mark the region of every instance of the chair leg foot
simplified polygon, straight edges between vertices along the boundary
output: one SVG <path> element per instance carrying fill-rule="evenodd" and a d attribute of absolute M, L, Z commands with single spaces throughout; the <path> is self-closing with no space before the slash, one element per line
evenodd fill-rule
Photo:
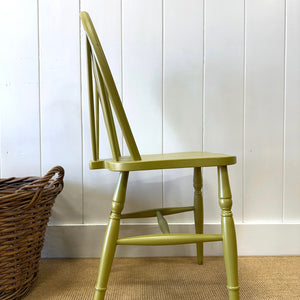
<path fill-rule="evenodd" d="M 94 300 L 104 300 L 106 289 L 100 290 L 96 289 L 95 292 L 94 296 Z"/>
<path fill-rule="evenodd" d="M 197 243 L 197 264 L 202 265 L 203 265 L 203 243 Z"/>
<path fill-rule="evenodd" d="M 239 286 L 234 287 L 228 286 L 227 286 L 229 298 L 229 300 L 237 300 L 241 299 L 239 297 Z"/>
<path fill-rule="evenodd" d="M 236 239 L 233 221 L 231 217 L 231 220 L 226 220 L 222 221 L 222 225 L 224 234 L 223 237 L 223 247 L 225 264 L 227 279 L 227 287 L 230 300 L 238 300 L 239 298 L 238 270 L 237 254 Z"/>
<path fill-rule="evenodd" d="M 94 300 L 102 300 L 104 299 L 108 281 L 114 256 L 116 248 L 116 242 L 118 237 L 119 227 L 119 220 L 111 219 L 110 218 L 107 228 L 101 254 L 99 269 L 97 281 L 95 289 Z"/>

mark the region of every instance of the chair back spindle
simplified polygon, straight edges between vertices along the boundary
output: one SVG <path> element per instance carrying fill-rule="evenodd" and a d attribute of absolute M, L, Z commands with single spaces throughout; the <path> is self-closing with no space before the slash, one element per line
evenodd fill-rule
<path fill-rule="evenodd" d="M 128 122 L 121 100 L 114 81 L 100 42 L 92 22 L 87 12 L 82 12 L 80 15 L 86 34 L 87 63 L 88 79 L 89 101 L 90 116 L 91 136 L 93 156 L 93 160 L 95 161 L 99 160 L 99 99 L 110 143 L 113 159 L 118 162 L 121 156 L 111 106 L 112 105 L 127 146 L 132 160 L 142 160 Z"/>
<path fill-rule="evenodd" d="M 96 81 L 94 78 L 94 86 L 93 84 L 94 90 L 94 94 L 95 112 L 95 125 L 96 143 L 96 155 L 98 161 L 99 159 L 99 149 L 100 145 L 99 138 L 99 96 L 98 91 L 96 87 Z"/>
<path fill-rule="evenodd" d="M 90 124 L 90 131 L 92 150 L 93 160 L 96 161 L 99 159 L 99 154 L 97 156 L 97 152 L 99 153 L 99 150 L 97 150 L 96 136 L 96 129 L 97 127 L 95 123 L 94 99 L 94 94 L 96 95 L 97 94 L 96 90 L 94 91 L 93 79 L 91 69 L 91 57 L 89 53 L 91 52 L 91 48 L 89 43 L 87 39 L 86 43 L 87 63 L 88 93 L 89 102 Z M 98 128 L 97 132 L 99 132 Z"/>
<path fill-rule="evenodd" d="M 102 76 L 96 63 L 94 57 L 92 57 L 92 68 L 95 80 L 95 85 L 97 93 L 97 99 L 95 99 L 99 107 L 99 98 L 100 100 L 103 116 L 105 122 L 106 128 L 108 134 L 112 155 L 114 160 L 118 161 L 120 156 L 121 156 L 120 151 L 119 145 L 112 113 L 111 107 L 106 90 Z"/>

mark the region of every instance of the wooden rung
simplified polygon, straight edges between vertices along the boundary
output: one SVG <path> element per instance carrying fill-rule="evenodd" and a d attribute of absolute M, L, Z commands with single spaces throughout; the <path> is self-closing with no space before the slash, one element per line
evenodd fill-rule
<path fill-rule="evenodd" d="M 140 211 L 131 213 L 123 214 L 121 215 L 121 219 L 130 218 L 139 218 L 156 217 L 157 215 L 157 211 L 158 211 L 163 215 L 168 215 L 186 212 L 190 211 L 194 211 L 194 206 L 191 206 L 187 207 L 178 207 L 162 208 L 158 208 L 150 210 Z"/>
<path fill-rule="evenodd" d="M 167 245 L 188 244 L 192 243 L 205 242 L 222 241 L 222 235 L 214 234 L 158 234 L 154 235 L 149 235 L 129 237 L 125 238 L 121 238 L 117 240 L 117 245 Z"/>
<path fill-rule="evenodd" d="M 158 224 L 160 228 L 162 233 L 165 234 L 169 234 L 170 232 L 170 230 L 168 224 L 166 220 L 163 216 L 160 211 L 157 211 L 157 216 Z"/>

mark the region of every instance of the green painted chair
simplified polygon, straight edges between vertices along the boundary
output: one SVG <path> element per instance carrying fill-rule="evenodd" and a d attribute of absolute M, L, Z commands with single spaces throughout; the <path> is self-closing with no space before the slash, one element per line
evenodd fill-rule
<path fill-rule="evenodd" d="M 91 135 L 93 158 L 89 165 L 91 169 L 106 169 L 119 173 L 119 178 L 112 201 L 111 212 L 103 244 L 99 270 L 94 299 L 97 300 L 104 299 L 112 263 L 117 245 L 170 245 L 196 243 L 198 265 L 203 263 L 203 242 L 222 241 L 227 277 L 227 286 L 230 300 L 239 299 L 239 287 L 238 282 L 236 237 L 234 223 L 231 210 L 232 203 L 231 194 L 227 170 L 227 165 L 236 164 L 236 157 L 227 155 L 202 152 L 190 152 L 166 154 L 140 155 L 125 113 L 108 64 L 93 24 L 87 12 L 81 12 L 80 15 L 86 36 L 87 66 Z M 124 205 L 129 172 L 143 170 L 166 169 L 172 168 L 194 168 L 193 184 L 194 188 L 194 205 L 187 207 L 160 208 L 125 214 L 121 214 Z M 221 211 L 221 234 L 203 234 L 202 172 L 202 167 L 216 167 L 218 176 L 218 192 Z M 149 217 L 157 217 L 162 234 L 157 234 L 122 238 L 118 238 L 120 219 L 131 218 L 146 218 Z M 194 210 L 195 228 L 195 234 L 171 234 L 164 215 L 181 213 Z M 101 106 L 112 153 L 112 159 L 100 159 L 99 154 L 99 101 Z M 130 156 L 121 156 L 112 111 L 112 106 L 129 150 Z"/>

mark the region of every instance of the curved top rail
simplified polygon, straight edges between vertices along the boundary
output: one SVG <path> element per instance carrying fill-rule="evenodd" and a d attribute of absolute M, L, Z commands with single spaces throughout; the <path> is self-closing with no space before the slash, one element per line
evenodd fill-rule
<path fill-rule="evenodd" d="M 111 102 L 113 107 L 121 129 L 125 139 L 130 155 L 133 160 L 142 160 L 134 138 L 126 115 L 118 92 L 110 69 L 107 61 L 102 47 L 99 39 L 89 14 L 84 11 L 80 13 L 80 17 L 89 42 L 91 46 L 91 49 L 97 63 Z"/>

